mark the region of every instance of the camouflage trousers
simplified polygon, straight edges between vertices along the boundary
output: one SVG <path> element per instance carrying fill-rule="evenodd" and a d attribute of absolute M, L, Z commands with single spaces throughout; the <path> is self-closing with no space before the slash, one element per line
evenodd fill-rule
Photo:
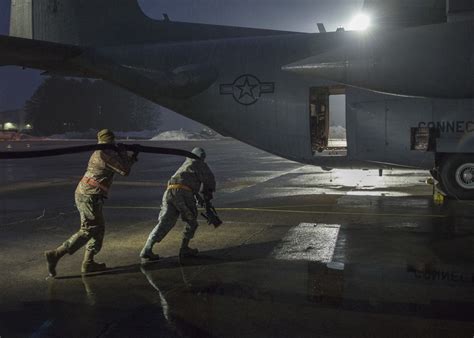
<path fill-rule="evenodd" d="M 105 230 L 105 224 L 102 211 L 103 203 L 103 197 L 99 195 L 85 195 L 76 193 L 75 198 L 76 206 L 80 214 L 81 223 L 80 230 L 68 239 L 64 244 L 69 254 L 72 255 L 86 244 L 86 250 L 93 252 L 95 254 L 99 253 L 102 247 Z"/>
<path fill-rule="evenodd" d="M 180 215 L 182 220 L 186 223 L 184 231 L 184 238 L 190 240 L 193 238 L 198 226 L 197 218 L 198 214 L 195 198 L 193 193 L 189 191 L 178 189 L 168 189 L 164 194 L 160 213 L 158 223 L 149 236 L 149 240 L 154 243 L 161 242 L 169 232 L 175 225 Z"/>

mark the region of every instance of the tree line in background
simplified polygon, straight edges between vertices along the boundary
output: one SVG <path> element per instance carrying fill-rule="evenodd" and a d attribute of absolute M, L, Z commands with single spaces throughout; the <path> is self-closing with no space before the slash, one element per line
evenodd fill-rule
<path fill-rule="evenodd" d="M 154 129 L 160 124 L 158 107 L 151 102 L 120 88 L 99 80 L 94 81 L 85 79 L 80 80 L 57 77 L 51 77 L 46 79 L 26 103 L 25 108 L 27 121 L 34 126 L 35 133 L 39 135 L 49 135 L 73 131 L 82 132 L 94 129 L 98 130 L 106 128 L 118 131 L 137 131 Z"/>

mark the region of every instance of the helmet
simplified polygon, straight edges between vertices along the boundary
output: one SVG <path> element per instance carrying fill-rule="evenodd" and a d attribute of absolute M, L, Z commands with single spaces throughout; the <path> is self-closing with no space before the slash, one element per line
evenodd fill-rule
<path fill-rule="evenodd" d="M 202 160 L 204 161 L 206 157 L 206 153 L 204 149 L 200 148 L 194 148 L 192 151 L 193 154 L 197 156 Z"/>
<path fill-rule="evenodd" d="M 97 135 L 99 145 L 100 144 L 109 144 L 114 142 L 115 140 L 115 135 L 112 131 L 107 129 L 102 129 L 104 130 L 99 131 Z"/>

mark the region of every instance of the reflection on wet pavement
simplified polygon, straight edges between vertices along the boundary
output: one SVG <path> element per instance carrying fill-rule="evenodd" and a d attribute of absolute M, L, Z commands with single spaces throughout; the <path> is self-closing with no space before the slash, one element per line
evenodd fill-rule
<path fill-rule="evenodd" d="M 335 248 L 339 236 L 340 225 L 314 224 L 303 223 L 289 231 L 287 235 L 283 238 L 281 243 L 272 254 L 276 259 L 285 260 L 303 260 L 307 261 L 332 262 Z"/>
<path fill-rule="evenodd" d="M 65 257 L 58 268 L 59 278 L 46 281 L 42 251 L 64 240 L 78 225 L 71 197 L 74 190 L 74 181 L 46 159 L 33 174 L 19 162 L 2 177 L 1 212 L 0 260 L 3 272 L 0 276 L 0 337 L 406 337 L 472 337 L 474 330 L 474 239 L 472 203 L 451 200 L 442 206 L 433 205 L 429 188 L 420 183 L 425 174 L 395 174 L 384 177 L 346 176 L 288 162 L 253 150 L 253 159 L 241 157 L 231 158 L 227 153 L 244 153 L 248 147 L 227 141 L 222 144 L 206 144 L 212 167 L 217 171 L 224 190 L 216 195 L 216 205 L 225 224 L 216 230 L 202 222 L 193 244 L 202 252 L 198 258 L 180 260 L 177 256 L 182 228 L 181 222 L 156 249 L 163 259 L 154 264 L 139 265 L 138 252 L 150 230 L 155 224 L 164 183 L 179 159 L 166 159 L 161 162 L 151 157 L 141 161 L 134 175 L 114 186 L 113 195 L 106 203 L 107 235 L 100 259 L 112 267 L 106 272 L 84 276 L 79 275 L 81 255 Z M 64 158 L 64 165 L 82 173 L 84 159 Z M 61 184 L 28 184 L 32 176 L 44 181 L 62 179 Z M 16 182 L 21 185 L 19 190 L 4 188 Z"/>

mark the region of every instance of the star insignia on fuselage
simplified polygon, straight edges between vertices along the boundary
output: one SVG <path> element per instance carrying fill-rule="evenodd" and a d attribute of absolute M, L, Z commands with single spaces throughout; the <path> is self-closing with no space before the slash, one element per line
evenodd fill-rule
<path fill-rule="evenodd" d="M 259 80 L 256 76 L 248 74 L 240 76 L 231 84 L 224 84 L 220 86 L 220 95 L 232 95 L 235 101 L 240 104 L 248 106 L 254 104 L 261 98 L 262 94 L 269 94 L 274 93 L 275 89 L 275 84 L 270 82 L 264 83 Z"/>
<path fill-rule="evenodd" d="M 251 100 L 255 100 L 254 90 L 258 87 L 259 87 L 259 84 L 252 85 L 250 82 L 248 75 L 246 78 L 245 76 L 245 81 L 243 85 L 236 85 L 236 86 L 241 92 L 239 98 L 239 100 L 241 100 L 247 95 L 253 99 Z"/>

